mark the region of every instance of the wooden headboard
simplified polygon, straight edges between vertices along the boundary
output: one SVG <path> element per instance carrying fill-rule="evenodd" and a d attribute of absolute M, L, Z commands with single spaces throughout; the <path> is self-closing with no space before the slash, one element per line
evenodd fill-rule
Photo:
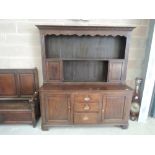
<path fill-rule="evenodd" d="M 39 88 L 38 77 L 37 69 L 36 68 L 34 69 L 0 69 L 0 97 L 28 97 L 32 96 L 35 91 L 38 91 Z"/>

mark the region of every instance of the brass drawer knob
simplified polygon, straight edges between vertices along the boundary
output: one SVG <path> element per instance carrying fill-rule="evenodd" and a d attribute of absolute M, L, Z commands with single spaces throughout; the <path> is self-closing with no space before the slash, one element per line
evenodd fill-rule
<path fill-rule="evenodd" d="M 85 101 L 89 101 L 91 99 L 89 97 L 85 97 L 84 99 Z"/>
<path fill-rule="evenodd" d="M 88 116 L 84 116 L 83 119 L 85 121 L 89 119 Z"/>
<path fill-rule="evenodd" d="M 87 105 L 85 105 L 83 109 L 85 110 L 89 110 L 91 108 Z"/>

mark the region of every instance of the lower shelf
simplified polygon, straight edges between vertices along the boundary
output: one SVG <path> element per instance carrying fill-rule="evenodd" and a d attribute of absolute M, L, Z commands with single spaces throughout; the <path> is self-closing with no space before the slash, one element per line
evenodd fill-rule
<path fill-rule="evenodd" d="M 27 100 L 20 100 L 20 98 L 16 99 L 8 99 L 3 98 L 3 101 L 1 98 L 0 103 L 0 124 L 32 124 L 34 128 L 36 124 L 36 122 L 40 116 L 39 102 L 40 101 L 36 100 L 30 103 L 29 101 L 29 97 Z"/>
<path fill-rule="evenodd" d="M 85 82 L 83 81 L 92 82 L 107 82 L 108 66 L 108 61 L 64 61 L 63 64 L 63 69 L 64 81 L 77 82 Z"/>

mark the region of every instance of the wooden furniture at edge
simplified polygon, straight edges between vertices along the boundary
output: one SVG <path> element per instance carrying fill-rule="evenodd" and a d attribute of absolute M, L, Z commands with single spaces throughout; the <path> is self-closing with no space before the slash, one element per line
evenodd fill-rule
<path fill-rule="evenodd" d="M 42 56 L 43 78 L 44 82 L 42 87 L 40 89 L 41 111 L 42 119 L 42 129 L 45 130 L 52 126 L 77 125 L 118 125 L 124 128 L 128 128 L 128 122 L 130 107 L 133 91 L 132 89 L 125 85 L 130 37 L 133 27 L 115 27 L 93 26 L 60 26 L 37 25 L 40 31 L 42 50 Z"/>
<path fill-rule="evenodd" d="M 25 124 L 32 124 L 34 128 L 36 124 L 36 122 L 40 116 L 39 98 L 39 94 L 38 89 L 39 89 L 38 82 L 38 76 L 37 69 L 0 69 L 0 124 L 20 124 L 18 123 Z"/>

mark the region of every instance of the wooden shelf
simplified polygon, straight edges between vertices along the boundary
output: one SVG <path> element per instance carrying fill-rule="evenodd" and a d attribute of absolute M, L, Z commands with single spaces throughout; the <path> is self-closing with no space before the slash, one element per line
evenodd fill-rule
<path fill-rule="evenodd" d="M 126 59 L 119 59 L 115 58 L 117 59 L 102 58 L 85 58 L 87 59 L 83 58 L 62 58 L 64 59 L 58 58 L 48 58 L 45 60 L 49 61 L 53 61 L 51 60 L 56 61 L 114 61 L 112 60 L 117 61 L 122 61 Z"/>

